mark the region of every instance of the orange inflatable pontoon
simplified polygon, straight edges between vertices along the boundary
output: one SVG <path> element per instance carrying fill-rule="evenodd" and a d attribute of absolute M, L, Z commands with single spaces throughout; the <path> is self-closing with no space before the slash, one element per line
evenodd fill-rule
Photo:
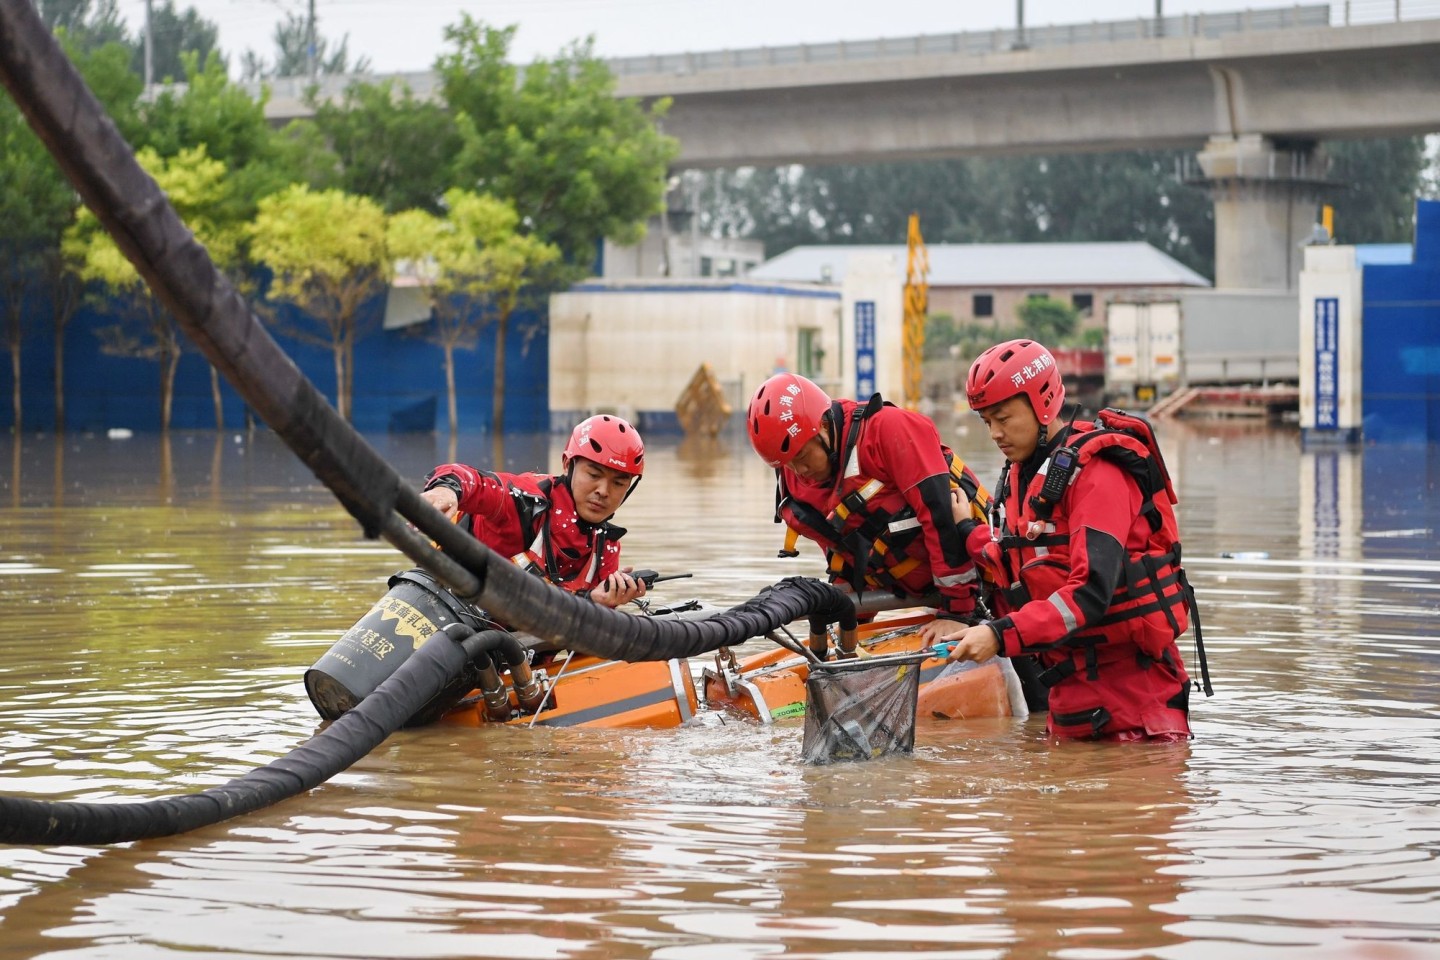
<path fill-rule="evenodd" d="M 704 669 L 702 686 L 706 705 L 749 715 L 763 723 L 804 715 L 806 704 L 807 659 L 781 646 L 775 650 L 738 660 L 727 650 L 717 654 L 715 667 Z M 943 658 L 931 658 L 922 662 L 917 716 L 944 719 L 1023 716 L 1028 712 L 1017 679 L 1007 661 L 997 658 L 982 664 L 947 664 Z M 859 630 L 858 653 L 860 657 L 917 652 L 925 649 L 917 630 L 935 617 L 932 610 L 863 624 Z"/>
<path fill-rule="evenodd" d="M 461 677 L 408 721 L 412 725 L 434 721 L 471 726 L 491 723 L 612 728 L 681 726 L 705 709 L 725 709 L 764 723 L 805 714 L 809 660 L 796 642 L 774 638 L 776 648 L 739 658 L 732 648 L 722 648 L 697 677 L 689 660 L 626 662 L 543 647 L 537 638 L 511 634 L 509 655 L 485 658 L 486 668 Z M 479 630 L 488 623 L 422 571 L 410 570 L 390 578 L 390 590 L 305 673 L 306 690 L 322 717 L 333 720 L 355 705 L 418 646 L 451 623 L 464 622 Z M 948 665 L 940 658 L 922 661 L 917 716 L 963 719 L 1025 715 L 1025 700 L 1009 662 L 997 659 L 982 665 Z M 860 657 L 921 652 L 920 626 L 935 617 L 932 608 L 912 608 L 888 613 L 842 638 L 842 645 Z M 685 618 L 710 616 L 720 609 L 693 600 L 673 607 L 642 606 L 641 615 Z M 889 597 L 868 598 L 863 612 L 873 614 L 902 602 Z M 829 638 L 810 638 L 810 647 L 832 647 Z"/>

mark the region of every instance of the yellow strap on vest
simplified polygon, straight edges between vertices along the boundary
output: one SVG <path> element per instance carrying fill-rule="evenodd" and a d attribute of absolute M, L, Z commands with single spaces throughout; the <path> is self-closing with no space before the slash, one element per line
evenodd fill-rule
<path fill-rule="evenodd" d="M 851 495 L 859 498 L 861 502 L 866 504 L 885 487 L 878 479 L 870 479 Z M 835 508 L 834 514 L 842 520 L 848 519 L 852 512 L 845 504 L 843 499 Z"/>
<path fill-rule="evenodd" d="M 783 547 L 779 554 L 782 557 L 791 557 L 799 555 L 797 547 L 800 534 L 799 530 L 787 524 Z"/>
<path fill-rule="evenodd" d="M 920 562 L 918 558 L 911 557 L 888 569 L 889 574 L 897 580 L 902 579 L 918 566 Z"/>
<path fill-rule="evenodd" d="M 978 486 L 975 499 L 969 502 L 970 513 L 972 518 L 987 523 L 989 519 L 990 498 L 983 486 Z M 964 476 L 964 466 L 958 456 L 950 463 L 950 485 L 952 489 L 961 487 L 960 481 Z"/>

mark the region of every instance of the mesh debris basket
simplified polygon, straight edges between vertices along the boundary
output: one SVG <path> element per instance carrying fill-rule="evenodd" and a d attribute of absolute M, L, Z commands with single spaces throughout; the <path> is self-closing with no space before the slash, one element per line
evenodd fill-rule
<path fill-rule="evenodd" d="M 891 753 L 913 751 L 921 663 L 930 655 L 926 652 L 911 653 L 811 664 L 806 682 L 807 702 L 802 750 L 803 761 L 814 764 L 874 759 Z"/>

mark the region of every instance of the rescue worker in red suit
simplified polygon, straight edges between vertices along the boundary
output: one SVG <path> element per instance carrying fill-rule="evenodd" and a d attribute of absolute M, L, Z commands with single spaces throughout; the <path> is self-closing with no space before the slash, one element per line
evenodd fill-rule
<path fill-rule="evenodd" d="M 1103 411 L 1095 421 L 1061 422 L 1064 387 L 1050 351 L 1033 340 L 1019 339 L 990 348 L 974 361 L 967 378 L 967 397 L 1006 460 L 988 524 L 963 523 L 968 550 L 997 581 L 993 601 L 999 617 L 978 625 L 958 627 L 937 622 L 921 628 L 931 643 L 954 642 L 949 660 L 984 660 L 998 653 L 1010 657 L 1035 654 L 1044 668 L 1040 681 L 1048 688 L 1048 730 L 1057 738 L 1171 741 L 1188 739 L 1188 677 L 1176 640 L 1187 628 L 1194 598 L 1181 570 L 1173 491 L 1147 423 L 1118 411 Z"/>
<path fill-rule="evenodd" d="M 534 473 L 513 474 L 482 471 L 460 463 L 437 466 L 427 477 L 421 496 L 447 517 L 459 513 L 474 535 L 492 549 L 557 586 L 587 596 L 606 607 L 616 607 L 646 594 L 645 584 L 620 567 L 620 539 L 626 530 L 608 522 L 643 476 L 644 446 L 639 433 L 624 418 L 599 414 L 576 426 L 562 454 L 562 474 L 554 476 Z"/>
<path fill-rule="evenodd" d="M 963 620 L 976 617 L 978 578 L 953 519 L 957 503 L 982 518 L 988 497 L 971 471 L 942 443 L 933 422 L 920 414 L 883 403 L 877 393 L 866 404 L 846 399 L 834 401 L 811 380 L 785 372 L 762 383 L 749 405 L 746 421 L 749 439 L 759 457 L 778 472 L 777 521 L 783 520 L 791 529 L 783 555 L 793 556 L 797 533 L 817 542 L 826 553 L 831 581 L 848 584 L 857 593 L 872 589 L 915 599 L 939 590 L 939 616 Z"/>

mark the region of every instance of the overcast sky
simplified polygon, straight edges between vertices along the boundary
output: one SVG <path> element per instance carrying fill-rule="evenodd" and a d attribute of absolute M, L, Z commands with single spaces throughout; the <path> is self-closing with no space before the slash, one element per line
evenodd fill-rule
<path fill-rule="evenodd" d="M 458 21 L 463 10 L 488 23 L 520 27 L 511 52 L 516 63 L 554 54 L 570 41 L 593 34 L 598 54 L 606 57 L 957 32 L 1015 26 L 1017 4 L 1008 0 L 489 0 L 314 0 L 320 35 L 334 42 L 348 34 L 351 56 L 367 55 L 376 73 L 429 69 L 443 45 L 443 27 Z M 272 30 L 288 11 L 304 15 L 307 0 L 176 0 L 177 8 L 193 7 L 220 28 L 220 47 L 229 54 L 234 68 L 247 48 L 273 60 Z M 1025 0 L 1026 26 L 1154 16 L 1156 0 Z M 1165 15 L 1288 6 L 1269 0 L 1164 0 Z M 120 12 L 135 35 L 143 29 L 145 0 L 119 0 Z"/>

